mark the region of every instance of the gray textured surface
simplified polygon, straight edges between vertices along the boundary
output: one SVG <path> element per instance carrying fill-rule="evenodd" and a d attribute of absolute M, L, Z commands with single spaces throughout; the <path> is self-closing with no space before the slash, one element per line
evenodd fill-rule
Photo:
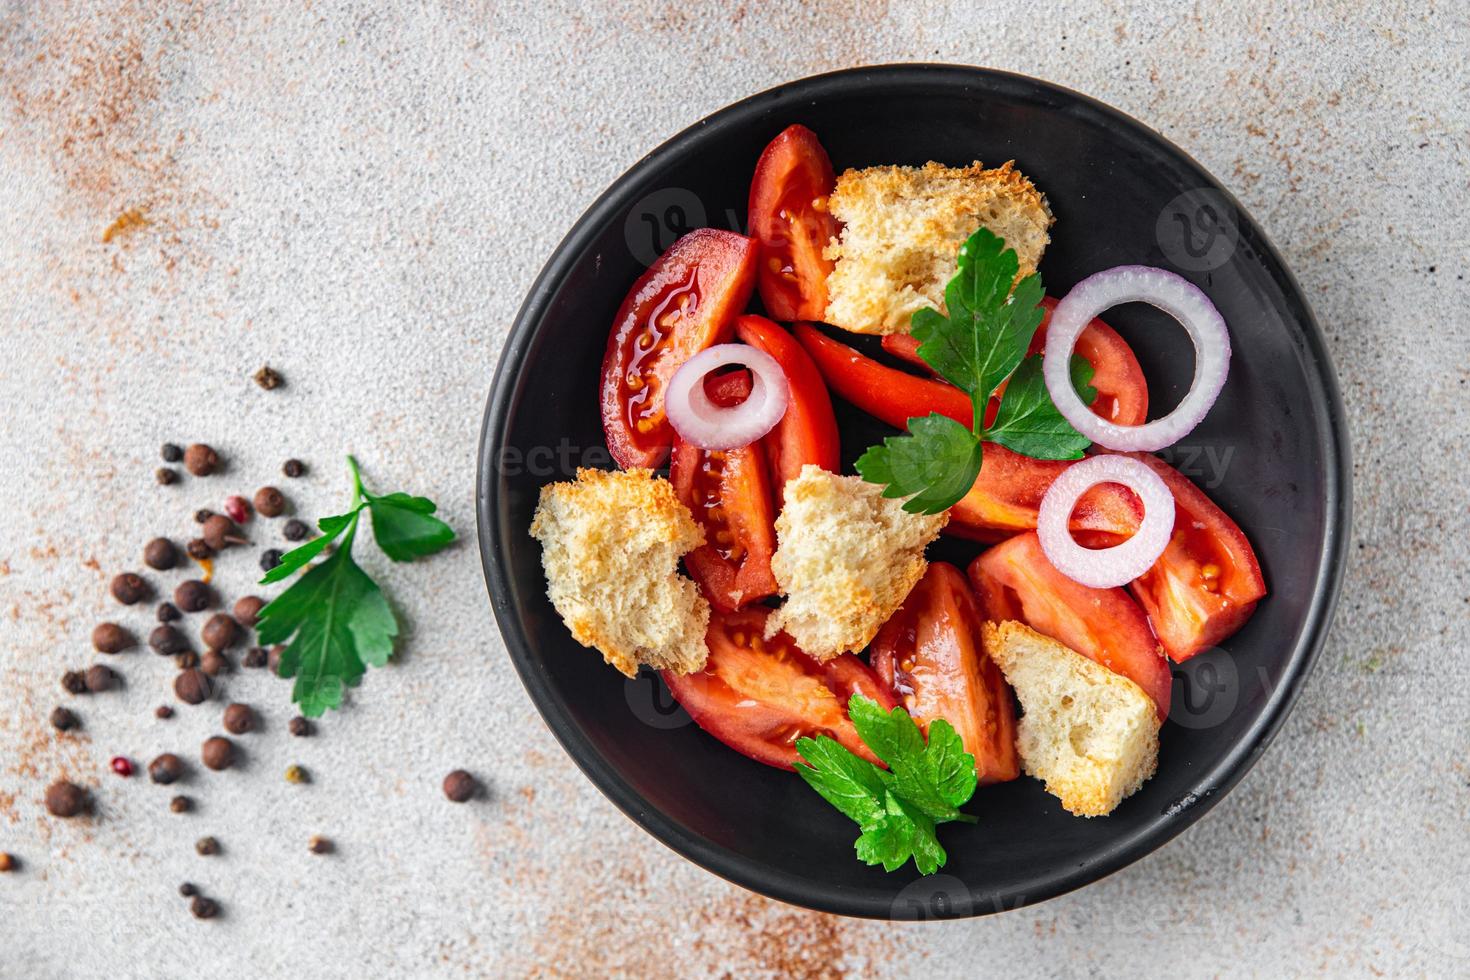
<path fill-rule="evenodd" d="M 854 975 L 1435 974 L 1470 972 L 1467 699 L 1460 677 L 1470 636 L 1466 550 L 1470 265 L 1464 214 L 1470 186 L 1466 7 L 1452 4 L 1212 4 L 1175 15 L 1115 14 L 1111 4 L 822 4 L 782 15 L 746 5 L 412 3 L 62 3 L 0 2 L 0 318 L 5 416 L 0 458 L 0 845 L 25 864 L 0 880 L 0 974 L 7 978 L 274 975 L 604 974 L 663 965 L 684 975 L 848 972 Z M 375 480 L 431 494 L 469 535 L 475 435 L 496 355 L 516 306 L 550 247 L 603 186 L 662 138 L 725 103 L 788 78 L 854 64 L 910 59 L 983 63 L 1048 77 L 1132 112 L 1181 144 L 1236 192 L 1272 235 L 1315 305 L 1339 367 L 1357 454 L 1354 559 L 1331 643 L 1299 708 L 1253 774 L 1190 833 L 1124 872 L 1069 897 L 983 921 L 904 929 L 807 914 L 748 895 L 675 858 L 605 802 L 553 743 L 508 666 L 486 602 L 472 540 L 419 568 L 380 570 L 410 617 L 404 651 L 310 741 L 288 739 L 285 687 L 259 674 L 232 678 L 229 693 L 259 706 L 269 729 L 249 738 L 246 770 L 195 778 L 196 815 L 168 814 L 164 789 L 106 773 L 108 756 L 190 751 L 218 726 L 218 707 L 152 720 L 172 668 L 144 651 L 116 658 L 128 689 L 79 702 L 85 733 L 57 739 L 45 725 L 62 667 L 87 663 L 90 625 L 115 611 L 104 585 L 154 533 L 186 534 L 192 509 L 268 481 L 290 453 L 315 464 L 289 491 L 306 515 L 329 513 L 345 495 L 340 453 L 357 451 Z M 229 456 L 229 475 L 155 488 L 156 445 L 205 438 Z M 86 823 L 48 820 L 38 802 L 45 782 L 63 772 L 98 787 L 99 815 Z M 437 782 L 458 764 L 485 775 L 491 798 L 462 808 L 443 801 Z M 188 878 L 223 901 L 224 920 L 194 922 L 174 888 Z M 289 387 L 267 395 L 246 378 L 264 360 L 286 373 Z M 103 244 L 103 229 L 131 207 L 151 223 Z M 236 555 L 219 574 L 231 595 L 250 582 L 251 561 Z M 305 838 L 320 831 L 339 841 L 338 855 L 308 855 Z M 311 786 L 287 786 L 280 771 L 295 760 L 315 773 Z M 204 832 L 224 841 L 223 855 L 201 859 L 190 846 Z"/>

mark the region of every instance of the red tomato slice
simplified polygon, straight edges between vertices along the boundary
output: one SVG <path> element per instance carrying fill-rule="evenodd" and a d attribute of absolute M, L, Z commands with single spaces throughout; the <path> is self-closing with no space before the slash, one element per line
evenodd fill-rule
<path fill-rule="evenodd" d="M 675 492 L 705 530 L 706 543 L 691 551 L 685 558 L 686 565 L 707 598 L 717 608 L 729 612 L 776 593 L 778 587 L 769 563 L 776 546 L 771 490 L 765 457 L 760 447 L 755 445 L 724 451 L 705 451 L 675 437 L 670 476 Z"/>
<path fill-rule="evenodd" d="M 802 125 L 792 125 L 777 136 L 766 148 L 757 163 L 750 193 L 748 211 L 751 235 L 760 242 L 761 261 L 758 290 L 769 314 L 777 320 L 824 319 L 828 301 L 827 278 L 835 265 L 821 254 L 840 227 L 827 210 L 827 202 L 835 184 L 835 175 L 828 156 L 813 132 Z"/>
<path fill-rule="evenodd" d="M 790 388 L 790 399 L 785 414 L 774 430 L 763 439 L 774 484 L 782 492 L 786 482 L 799 474 L 803 466 L 810 463 L 832 472 L 840 469 L 840 445 L 837 425 L 825 383 L 813 360 L 787 330 L 763 317 L 745 314 L 736 320 L 736 331 L 739 339 L 773 357 L 786 375 Z"/>
<path fill-rule="evenodd" d="M 917 377 L 882 364 L 827 336 L 809 324 L 799 323 L 793 327 L 795 335 L 833 391 L 867 413 L 897 428 L 905 428 L 909 419 L 937 412 L 970 427 L 974 416 L 969 396 L 947 382 Z"/>
<path fill-rule="evenodd" d="M 898 702 L 859 657 L 847 653 L 821 663 L 801 652 L 784 632 L 766 641 L 762 636 L 770 609 L 757 607 L 734 613 L 712 613 L 707 633 L 709 656 L 704 672 L 682 676 L 664 670 L 662 676 L 676 700 L 705 731 L 749 758 L 780 768 L 792 769 L 799 758 L 795 745 L 797 738 L 826 734 L 868 761 L 879 762 L 863 742 L 846 714 L 847 701 L 855 694 L 862 694 L 890 710 Z"/>
<path fill-rule="evenodd" d="M 1148 389 L 1141 367 L 1131 349 L 1119 334 L 1100 319 L 1093 319 L 1080 335 L 1074 350 L 1094 367 L 1094 376 L 1091 383 L 1099 392 L 1091 407 L 1093 412 L 1103 418 L 1121 425 L 1140 425 L 1147 421 Z M 919 341 L 907 333 L 883 336 L 882 345 L 885 351 L 932 374 L 932 370 L 918 354 Z M 1046 311 L 1027 352 L 1034 355 L 1043 351 L 1050 318 L 1057 301 L 1051 297 L 1041 299 Z M 996 393 L 1004 391 L 1004 383 Z"/>
<path fill-rule="evenodd" d="M 753 240 L 726 230 L 698 229 L 680 238 L 635 283 L 615 316 L 601 370 L 600 406 L 606 440 L 613 458 L 624 468 L 660 466 L 667 454 L 673 434 L 664 412 L 663 397 L 669 379 L 690 356 L 729 337 L 734 317 L 744 309 L 754 285 L 757 247 Z"/>
<path fill-rule="evenodd" d="M 713 372 L 704 378 L 703 385 L 706 395 L 718 406 L 728 408 L 742 403 L 753 391 L 753 378 L 749 370 L 744 368 L 734 368 L 719 372 Z"/>
<path fill-rule="evenodd" d="M 1267 590 L 1256 554 L 1238 525 L 1188 479 L 1152 454 L 1129 454 L 1155 471 L 1169 487 L 1175 499 L 1176 519 L 1172 538 L 1153 568 L 1128 586 L 1146 612 L 1169 658 L 1179 663 L 1224 640 L 1244 625 Z"/>
<path fill-rule="evenodd" d="M 1020 769 L 1015 744 L 1016 717 L 1010 689 L 999 669 L 984 652 L 980 640 L 981 614 L 964 576 L 952 564 L 932 563 L 899 610 L 882 626 L 871 647 L 873 669 L 881 681 L 888 683 L 926 733 L 931 720 L 942 717 L 957 730 L 967 751 L 974 755 L 981 784 L 1017 779 Z"/>
<path fill-rule="evenodd" d="M 1014 617 L 1019 606 L 1023 623 L 1136 683 L 1154 701 L 1160 720 L 1166 719 L 1170 703 L 1172 675 L 1142 609 L 1121 588 L 1097 589 L 1084 586 L 1059 573 L 1042 552 L 1037 533 L 1028 531 L 990 549 L 973 561 L 968 573 L 989 619 L 1001 621 Z"/>

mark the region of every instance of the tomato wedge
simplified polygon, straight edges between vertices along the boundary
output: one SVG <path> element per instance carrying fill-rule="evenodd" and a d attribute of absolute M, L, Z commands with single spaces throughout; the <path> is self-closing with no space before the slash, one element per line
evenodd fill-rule
<path fill-rule="evenodd" d="M 847 701 L 856 693 L 876 701 L 888 710 L 898 703 L 873 672 L 856 656 L 846 653 L 822 663 L 801 652 L 784 632 L 768 640 L 762 638 L 769 609 L 757 607 L 734 613 L 713 612 L 707 632 L 708 662 L 703 672 L 681 676 L 665 670 L 661 675 L 676 700 L 705 731 L 747 757 L 779 768 L 792 769 L 799 758 L 795 745 L 797 738 L 826 734 L 868 761 L 879 762 L 863 742 L 846 714 Z"/>
<path fill-rule="evenodd" d="M 785 483 L 799 474 L 803 466 L 809 463 L 832 472 L 840 469 L 840 446 L 838 430 L 829 395 L 821 374 L 809 355 L 787 330 L 767 318 L 745 314 L 736 320 L 736 333 L 741 340 L 776 359 L 788 381 L 791 395 L 785 414 L 774 430 L 763 439 L 774 484 L 783 493 Z"/>
<path fill-rule="evenodd" d="M 973 416 L 968 396 L 947 382 L 917 377 L 879 363 L 807 324 L 797 324 L 793 331 L 831 387 L 839 395 L 870 415 L 898 428 L 904 428 L 909 418 L 937 412 L 969 426 Z M 952 508 L 947 533 L 980 541 L 997 541 L 1037 526 L 1039 500 L 1070 461 L 1035 460 L 992 443 L 984 444 L 982 471 L 967 495 Z M 1112 543 L 1133 533 L 1143 516 L 1136 496 L 1117 484 L 1102 484 L 1084 494 L 1073 513 L 1071 527 L 1090 544 Z"/>
<path fill-rule="evenodd" d="M 933 562 L 899 609 L 878 632 L 871 647 L 873 671 L 888 684 L 927 734 L 930 721 L 942 717 L 958 731 L 966 750 L 975 756 L 977 773 L 982 784 L 1016 779 L 1020 772 L 1015 743 L 1016 718 L 1011 692 L 1001 672 L 984 652 L 980 640 L 981 614 L 966 578 L 951 564 Z"/>
<path fill-rule="evenodd" d="M 668 380 L 690 356 L 729 337 L 734 317 L 742 311 L 754 286 L 757 246 L 754 240 L 731 232 L 713 229 L 697 229 L 680 238 L 635 283 L 619 309 L 611 329 L 601 371 L 600 405 L 605 437 L 612 456 L 623 468 L 659 466 L 666 457 L 674 435 L 664 413 L 663 399 Z"/>
<path fill-rule="evenodd" d="M 706 543 L 691 551 L 684 559 L 690 573 L 708 599 L 718 610 L 731 611 L 776 593 L 778 587 L 769 563 L 776 546 L 771 490 L 764 453 L 757 444 L 726 451 L 706 451 L 675 437 L 669 476 L 677 494 L 705 530 Z"/>
<path fill-rule="evenodd" d="M 1084 586 L 1059 573 L 1044 555 L 1037 534 L 1028 531 L 990 549 L 973 561 L 968 572 L 987 618 L 999 621 L 1018 618 L 1029 626 L 1136 683 L 1154 701 L 1160 720 L 1166 719 L 1170 703 L 1172 675 L 1142 609 L 1121 588 L 1097 589 Z"/>
<path fill-rule="evenodd" d="M 824 319 L 828 302 L 827 279 L 835 264 L 823 257 L 823 250 L 839 231 L 839 225 L 827 210 L 827 202 L 836 182 L 831 162 L 814 133 L 802 125 L 792 125 L 780 133 L 766 148 L 757 163 L 750 192 L 748 211 L 751 235 L 760 242 L 761 263 L 758 283 L 760 295 L 768 313 L 777 320 Z"/>
<path fill-rule="evenodd" d="M 865 412 L 897 428 L 906 428 L 908 419 L 937 412 L 971 427 L 973 414 L 969 396 L 954 386 L 942 381 L 917 377 L 882 364 L 827 336 L 809 324 L 797 323 L 792 331 L 833 391 Z"/>
<path fill-rule="evenodd" d="M 1169 658 L 1180 663 L 1232 635 L 1246 622 L 1267 590 L 1256 554 L 1240 527 L 1186 477 L 1158 458 L 1148 454 L 1129 454 L 1155 471 L 1169 487 L 1175 499 L 1176 519 L 1172 538 L 1153 568 L 1128 586 L 1146 612 Z"/>
<path fill-rule="evenodd" d="M 1093 412 L 1103 418 L 1121 425 L 1140 425 L 1147 421 L 1148 389 L 1142 370 L 1131 348 L 1119 334 L 1100 319 L 1093 319 L 1079 336 L 1074 350 L 1094 367 L 1092 383 L 1098 394 L 1091 406 Z M 881 339 L 885 351 L 932 374 L 932 369 L 918 354 L 919 341 L 909 334 L 890 334 Z M 1041 301 L 1045 309 L 1044 317 L 1029 346 L 1028 354 L 1040 353 L 1044 350 L 1047 327 L 1058 300 L 1045 296 Z M 1003 383 L 996 394 L 1005 391 Z"/>

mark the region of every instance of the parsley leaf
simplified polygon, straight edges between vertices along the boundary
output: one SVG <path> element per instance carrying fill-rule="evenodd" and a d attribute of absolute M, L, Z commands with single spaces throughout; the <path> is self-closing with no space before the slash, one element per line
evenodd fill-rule
<path fill-rule="evenodd" d="M 887 438 L 882 445 L 870 448 L 856 463 L 857 472 L 867 481 L 886 485 L 882 495 L 886 497 L 908 497 L 902 509 L 916 513 L 936 513 L 945 509 L 967 493 L 977 478 L 982 464 L 982 445 L 966 427 L 950 418 L 935 413 L 926 417 L 910 419 L 907 434 Z"/>
<path fill-rule="evenodd" d="M 922 874 L 931 874 L 946 863 L 947 855 L 937 839 L 935 825 L 951 821 L 976 822 L 974 817 L 957 809 L 972 797 L 977 781 L 974 756 L 966 753 L 954 728 L 941 718 L 930 723 L 928 741 L 902 706 L 887 712 L 871 700 L 856 694 L 848 703 L 849 716 L 867 746 L 890 767 L 886 770 L 855 754 L 827 735 L 798 739 L 796 746 L 803 761 L 795 769 L 822 797 L 860 826 L 861 833 L 854 845 L 858 858 L 871 865 L 882 864 L 888 872 L 902 867 L 911 857 Z"/>
<path fill-rule="evenodd" d="M 1038 459 L 1080 459 L 1090 442 L 1070 425 L 1055 406 L 1046 387 L 1042 373 L 1043 357 L 1038 354 L 1026 358 L 1011 377 L 992 424 L 985 432 L 986 438 L 1018 453 Z M 1084 401 L 1089 403 L 1096 398 L 1096 390 L 1089 385 L 1094 372 L 1091 364 L 1080 355 L 1073 355 L 1070 365 L 1072 383 Z"/>
<path fill-rule="evenodd" d="M 1061 416 L 1044 384 L 1041 355 L 1025 356 L 1043 316 L 1041 278 L 1034 273 L 1016 281 L 1019 265 L 1016 253 L 988 229 L 980 228 L 960 247 L 956 274 L 945 290 L 946 315 L 928 307 L 913 313 L 910 332 L 919 342 L 918 355 L 942 376 L 969 394 L 973 411 L 973 430 L 936 414 L 908 420 L 908 432 L 869 449 L 857 462 L 857 472 L 867 481 L 885 485 L 884 497 L 906 497 L 905 511 L 937 514 L 956 504 L 971 489 L 983 463 L 982 441 L 991 441 L 1036 459 L 1078 459 L 1090 443 Z M 1089 404 L 1096 397 L 1090 364 L 1075 354 L 1070 366 L 1074 385 Z M 992 425 L 983 425 L 989 398 L 1009 377 Z"/>
<path fill-rule="evenodd" d="M 265 575 L 262 585 L 280 581 L 306 567 L 307 572 L 260 611 L 256 629 L 262 645 L 287 644 L 280 658 L 279 676 L 296 678 L 291 697 L 306 717 L 315 717 L 341 705 L 344 690 L 359 683 L 368 666 L 384 666 L 392 655 L 399 623 L 380 588 L 352 559 L 352 548 L 364 509 L 368 510 L 378 544 L 391 560 L 404 561 L 434 553 L 454 540 L 454 531 L 432 515 L 436 507 L 429 499 L 397 493 L 379 497 L 365 490 L 356 461 L 348 456 L 353 482 L 353 499 L 349 512 L 318 521 L 322 535 L 282 556 L 282 563 Z M 337 548 L 326 560 L 308 568 L 335 541 Z"/>

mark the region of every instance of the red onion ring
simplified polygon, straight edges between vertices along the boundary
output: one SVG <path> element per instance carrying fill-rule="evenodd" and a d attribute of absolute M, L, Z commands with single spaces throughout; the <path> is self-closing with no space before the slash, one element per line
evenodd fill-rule
<path fill-rule="evenodd" d="M 1073 427 L 1100 447 L 1121 451 L 1155 451 L 1176 443 L 1199 424 L 1216 401 L 1228 373 L 1231 345 L 1224 319 L 1202 290 L 1177 274 L 1162 269 L 1134 265 L 1101 271 L 1081 281 L 1057 304 L 1049 323 L 1044 354 L 1043 377 L 1054 404 Z M 1120 425 L 1100 418 L 1081 401 L 1070 381 L 1070 358 L 1077 338 L 1091 320 L 1109 308 L 1128 302 L 1146 302 L 1180 321 L 1195 346 L 1195 371 L 1190 391 L 1169 416 L 1137 426 Z"/>
<path fill-rule="evenodd" d="M 1101 589 L 1121 586 L 1143 575 L 1160 556 L 1171 538 L 1175 519 L 1175 499 L 1163 480 L 1145 464 L 1126 456 L 1099 455 L 1083 459 L 1064 470 L 1043 495 L 1039 508 L 1038 535 L 1044 554 L 1059 572 L 1082 585 Z M 1132 537 L 1117 546 L 1096 550 L 1084 548 L 1075 541 L 1069 527 L 1070 516 L 1082 494 L 1099 483 L 1118 483 L 1130 488 L 1141 498 L 1144 509 L 1143 521 Z"/>
<path fill-rule="evenodd" d="M 705 349 L 689 359 L 674 373 L 665 392 L 665 409 L 669 423 L 685 442 L 706 450 L 724 450 L 746 446 L 768 433 L 783 418 L 789 399 L 789 383 L 777 360 L 757 348 L 741 344 L 722 344 Z M 752 389 L 749 397 L 735 406 L 724 408 L 716 405 L 708 396 L 702 383 L 706 375 L 726 365 L 744 365 L 752 373 Z"/>

